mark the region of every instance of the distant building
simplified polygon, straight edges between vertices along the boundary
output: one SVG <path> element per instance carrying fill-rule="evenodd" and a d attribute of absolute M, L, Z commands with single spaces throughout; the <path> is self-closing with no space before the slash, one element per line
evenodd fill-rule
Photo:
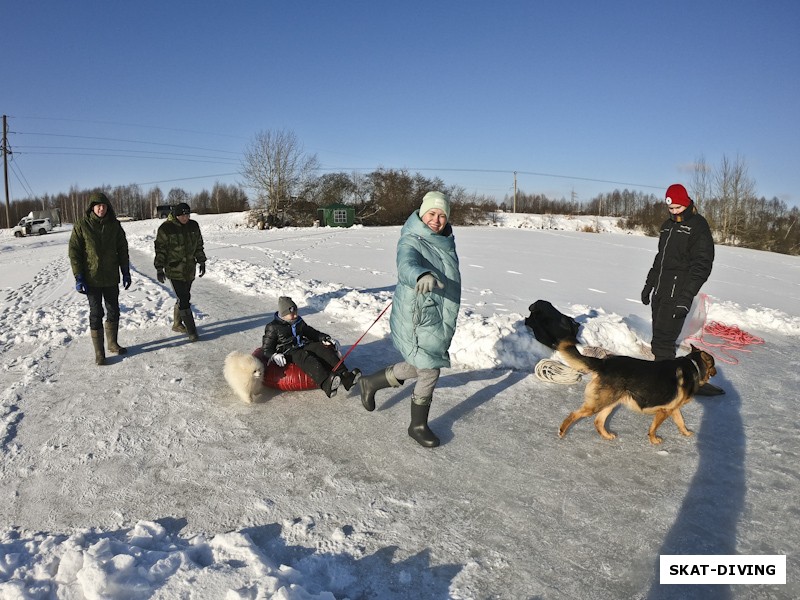
<path fill-rule="evenodd" d="M 153 216 L 153 218 L 165 218 L 169 215 L 172 210 L 173 206 L 171 205 L 158 205 L 155 209 Z"/>
<path fill-rule="evenodd" d="M 336 203 L 318 209 L 318 219 L 321 226 L 340 227 L 349 227 L 353 225 L 355 221 L 355 210 L 352 206 Z"/>

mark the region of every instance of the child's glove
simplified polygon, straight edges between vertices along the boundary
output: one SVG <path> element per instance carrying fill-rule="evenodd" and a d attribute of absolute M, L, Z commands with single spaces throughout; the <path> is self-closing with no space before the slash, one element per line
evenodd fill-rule
<path fill-rule="evenodd" d="M 322 338 L 322 343 L 326 345 L 333 346 L 338 350 L 339 346 L 339 342 L 335 339 L 334 339 L 329 335 L 327 335 Z"/>
<path fill-rule="evenodd" d="M 159 282 L 163 284 L 166 280 L 166 276 L 165 275 L 164 270 L 159 268 L 158 270 L 157 268 L 157 278 Z"/>
<path fill-rule="evenodd" d="M 287 362 L 284 354 L 282 353 L 276 353 L 272 355 L 271 359 L 276 365 L 280 367 L 284 367 L 285 366 Z"/>
<path fill-rule="evenodd" d="M 129 265 L 126 265 L 122 267 L 121 266 L 123 289 L 128 290 L 131 284 L 131 278 L 130 269 Z"/>

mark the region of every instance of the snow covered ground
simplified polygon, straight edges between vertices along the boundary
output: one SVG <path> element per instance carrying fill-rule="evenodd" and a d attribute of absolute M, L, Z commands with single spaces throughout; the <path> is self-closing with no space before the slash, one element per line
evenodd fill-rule
<path fill-rule="evenodd" d="M 581 402 L 584 384 L 560 385 L 537 380 L 532 367 L 553 352 L 537 342 L 522 323 L 531 302 L 544 298 L 582 322 L 582 341 L 623 355 L 646 356 L 650 332 L 649 309 L 639 303 L 639 292 L 655 254 L 656 239 L 619 232 L 611 220 L 505 215 L 493 226 L 455 229 L 463 279 L 463 303 L 452 351 L 454 367 L 444 371 L 432 405 L 431 426 L 444 443 L 433 451 L 416 445 L 407 435 L 411 386 L 379 392 L 375 413 L 364 412 L 355 390 L 327 399 L 321 391 L 264 394 L 264 402 L 246 405 L 237 400 L 221 377 L 222 362 L 228 351 L 255 349 L 281 295 L 293 296 L 307 322 L 337 338 L 346 352 L 391 301 L 395 280 L 394 251 L 400 227 L 256 230 L 243 228 L 243 214 L 199 216 L 209 258 L 207 276 L 196 281 L 192 296 L 202 341 L 192 344 L 168 328 L 175 297 L 156 280 L 151 259 L 158 220 L 124 223 L 131 249 L 133 286 L 122 293 L 121 341 L 130 351 L 104 368 L 93 365 L 86 299 L 75 292 L 67 255 L 68 225 L 46 236 L 17 239 L 0 233 L 2 392 L 0 396 L 0 599 L 331 599 L 798 598 L 800 469 L 796 411 L 800 378 L 800 258 L 719 246 L 711 278 L 705 287 L 708 320 L 736 326 L 766 342 L 742 352 L 719 353 L 717 384 L 728 390 L 725 396 L 697 399 L 682 411 L 695 436 L 684 439 L 670 421 L 661 426 L 662 446 L 651 446 L 646 436 L 649 418 L 620 409 L 608 422 L 618 439 L 605 442 L 584 419 L 558 440 L 556 427 Z M 657 566 L 661 554 L 787 554 L 787 585 L 660 586 Z M 348 365 L 369 373 L 397 360 L 384 315 L 349 356 Z M 603 233 L 583 233 L 586 225 L 599 226 Z"/>

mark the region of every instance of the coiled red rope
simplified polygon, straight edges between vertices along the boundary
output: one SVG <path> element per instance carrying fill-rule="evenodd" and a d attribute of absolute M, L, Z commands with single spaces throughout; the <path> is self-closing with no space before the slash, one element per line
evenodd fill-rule
<path fill-rule="evenodd" d="M 697 346 L 715 356 L 717 360 L 734 365 L 740 362 L 737 357 L 729 353 L 730 351 L 751 352 L 746 346 L 764 344 L 764 339 L 745 332 L 735 325 L 725 325 L 715 321 L 705 322 L 705 316 L 707 312 L 708 296 L 701 293 L 702 311 L 704 318 L 704 323 L 699 337 L 691 336 L 686 338 L 686 341 L 693 342 Z M 713 342 L 706 339 L 705 334 L 718 338 L 721 342 Z M 714 353 L 710 348 L 716 348 L 720 355 Z"/>

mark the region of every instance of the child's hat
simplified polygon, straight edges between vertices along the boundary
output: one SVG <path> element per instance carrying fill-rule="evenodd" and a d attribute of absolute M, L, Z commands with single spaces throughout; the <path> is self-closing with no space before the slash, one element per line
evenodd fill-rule
<path fill-rule="evenodd" d="M 687 207 L 691 204 L 692 201 L 685 187 L 680 184 L 672 184 L 667 190 L 665 196 L 665 202 L 669 205 L 679 205 Z"/>
<path fill-rule="evenodd" d="M 281 296 L 278 301 L 278 315 L 282 317 L 287 315 L 293 312 L 297 312 L 297 305 L 291 298 L 286 296 Z"/>

